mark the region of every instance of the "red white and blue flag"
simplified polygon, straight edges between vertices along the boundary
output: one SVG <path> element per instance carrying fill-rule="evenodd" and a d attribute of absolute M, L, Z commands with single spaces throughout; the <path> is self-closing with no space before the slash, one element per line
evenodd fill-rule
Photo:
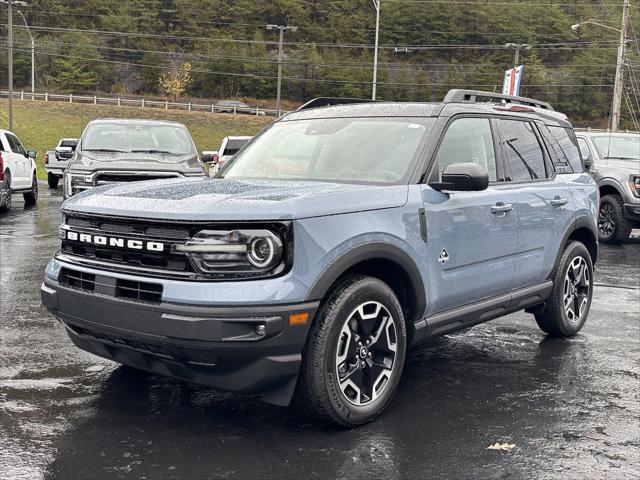
<path fill-rule="evenodd" d="M 503 89 L 502 94 L 506 95 L 515 96 L 519 95 L 520 86 L 522 77 L 523 67 L 522 65 L 506 71 L 505 72 L 503 83 Z"/>

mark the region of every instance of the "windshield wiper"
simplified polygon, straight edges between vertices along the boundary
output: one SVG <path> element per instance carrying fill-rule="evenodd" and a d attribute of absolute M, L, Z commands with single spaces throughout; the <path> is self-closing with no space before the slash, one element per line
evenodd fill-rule
<path fill-rule="evenodd" d="M 149 153 L 168 154 L 174 154 L 174 152 L 164 150 L 146 149 L 139 149 L 137 150 L 132 150 L 128 153 Z"/>
<path fill-rule="evenodd" d="M 110 149 L 100 148 L 96 149 L 84 148 L 83 151 L 100 152 L 110 152 L 125 153 L 129 153 L 126 151 L 122 150 Z"/>

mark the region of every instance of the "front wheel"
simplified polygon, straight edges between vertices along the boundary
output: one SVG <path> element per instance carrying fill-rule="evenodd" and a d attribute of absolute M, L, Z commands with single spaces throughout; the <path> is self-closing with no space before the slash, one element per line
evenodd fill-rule
<path fill-rule="evenodd" d="M 5 197 L 5 201 L 4 204 L 0 204 L 0 213 L 8 212 L 11 208 L 12 204 L 11 177 L 10 172 L 6 171 L 4 181 L 0 185 L 0 189 L 2 189 Z"/>
<path fill-rule="evenodd" d="M 625 241 L 629 238 L 632 228 L 631 223 L 625 219 L 624 215 L 622 198 L 618 195 L 610 194 L 602 197 L 600 202 L 598 222 L 599 240 L 606 243 L 612 243 Z"/>
<path fill-rule="evenodd" d="M 34 172 L 32 179 L 32 186 L 29 192 L 23 194 L 25 204 L 29 205 L 33 205 L 37 202 L 38 196 L 38 184 L 36 175 Z"/>
<path fill-rule="evenodd" d="M 406 331 L 402 309 L 393 291 L 381 280 L 365 276 L 354 276 L 347 279 L 336 288 L 320 309 L 309 334 L 308 342 L 304 352 L 299 389 L 303 401 L 315 415 L 327 422 L 346 427 L 364 424 L 378 417 L 391 401 L 402 374 L 407 346 Z"/>
<path fill-rule="evenodd" d="M 554 275 L 552 292 L 543 310 L 535 315 L 536 320 L 540 328 L 545 332 L 554 336 L 571 336 L 577 334 L 583 326 L 587 318 L 590 308 L 593 290 L 593 265 L 589 252 L 583 243 L 573 241 L 567 244 L 563 252 L 555 275 Z"/>

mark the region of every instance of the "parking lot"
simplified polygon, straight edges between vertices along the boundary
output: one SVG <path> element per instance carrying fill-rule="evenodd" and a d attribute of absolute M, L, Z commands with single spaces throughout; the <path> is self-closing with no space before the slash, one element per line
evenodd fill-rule
<path fill-rule="evenodd" d="M 1 261 L 0 350 L 0 476 L 6 478 L 368 478 L 538 478 L 603 478 L 628 479 L 640 477 L 640 330 L 640 239 L 622 246 L 601 246 L 592 310 L 584 330 L 574 339 L 546 339 L 531 316 L 520 312 L 457 334 L 435 339 L 411 351 L 398 393 L 387 412 L 379 420 L 355 430 L 334 430 L 319 425 L 306 416 L 298 404 L 285 409 L 199 386 L 137 372 L 85 353 L 72 346 L 63 329 L 41 306 L 39 291 L 45 265 L 58 247 L 57 229 L 60 222 L 61 191 L 47 191 L 43 183 L 38 206 L 27 210 L 17 195 L 12 212 L 0 218 Z M 504 450 L 487 448 L 497 443 L 505 443 Z"/>

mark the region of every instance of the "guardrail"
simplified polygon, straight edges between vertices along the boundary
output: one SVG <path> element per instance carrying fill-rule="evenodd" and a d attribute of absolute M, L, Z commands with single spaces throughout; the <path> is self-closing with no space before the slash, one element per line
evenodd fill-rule
<path fill-rule="evenodd" d="M 233 106 L 224 106 L 213 103 L 209 104 L 204 104 L 189 102 L 176 102 L 153 100 L 148 100 L 144 98 L 110 97 L 92 96 L 71 94 L 35 93 L 20 91 L 13 91 L 13 98 L 18 100 L 41 101 L 47 102 L 54 101 L 70 103 L 78 103 L 98 105 L 125 106 L 131 107 L 182 110 L 186 111 L 216 113 L 247 114 L 258 116 L 276 116 L 278 112 L 274 109 L 265 109 L 257 106 L 248 108 Z M 0 98 L 9 98 L 9 91 L 2 90 L 0 93 Z"/>

